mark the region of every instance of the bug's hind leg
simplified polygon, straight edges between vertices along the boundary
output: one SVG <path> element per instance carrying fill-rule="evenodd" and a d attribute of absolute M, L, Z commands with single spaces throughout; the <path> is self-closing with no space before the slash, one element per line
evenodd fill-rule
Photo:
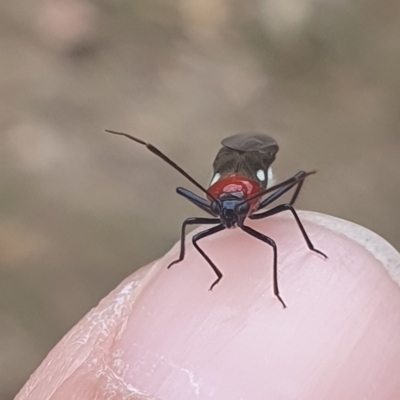
<path fill-rule="evenodd" d="M 264 218 L 277 214 L 284 211 L 290 211 L 294 217 L 299 228 L 304 238 L 309 249 L 314 252 L 321 255 L 326 259 L 328 258 L 326 254 L 319 250 L 315 248 L 308 236 L 308 235 L 297 213 L 291 204 L 283 204 L 275 207 L 270 210 L 264 212 L 257 215 L 257 219 Z"/>

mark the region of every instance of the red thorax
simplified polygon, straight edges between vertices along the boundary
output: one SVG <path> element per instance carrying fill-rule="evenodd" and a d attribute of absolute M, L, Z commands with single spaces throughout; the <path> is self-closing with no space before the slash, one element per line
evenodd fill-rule
<path fill-rule="evenodd" d="M 214 198 L 222 200 L 225 195 L 229 195 L 236 196 L 245 200 L 261 192 L 262 189 L 259 183 L 256 181 L 239 174 L 232 174 L 221 179 L 208 188 L 208 191 Z M 249 202 L 250 208 L 250 214 L 256 209 L 262 198 L 257 198 Z M 212 201 L 212 197 L 208 197 L 209 200 Z"/>

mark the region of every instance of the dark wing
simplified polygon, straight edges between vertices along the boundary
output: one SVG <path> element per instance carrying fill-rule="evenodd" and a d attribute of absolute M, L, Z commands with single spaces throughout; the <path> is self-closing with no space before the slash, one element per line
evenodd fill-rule
<path fill-rule="evenodd" d="M 245 134 L 241 133 L 224 139 L 221 143 L 223 146 L 218 153 L 214 161 L 213 166 L 214 173 L 213 178 L 216 174 L 220 174 L 221 178 L 231 174 L 238 173 L 259 182 L 261 187 L 266 188 L 268 183 L 268 169 L 274 160 L 279 148 L 276 141 L 269 136 L 261 134 Z"/>
<path fill-rule="evenodd" d="M 222 140 L 221 144 L 225 147 L 234 150 L 245 152 L 253 152 L 253 151 L 266 154 L 271 153 L 276 154 L 279 148 L 277 142 L 271 137 L 267 135 L 261 134 L 251 134 L 241 133 L 226 138 Z"/>

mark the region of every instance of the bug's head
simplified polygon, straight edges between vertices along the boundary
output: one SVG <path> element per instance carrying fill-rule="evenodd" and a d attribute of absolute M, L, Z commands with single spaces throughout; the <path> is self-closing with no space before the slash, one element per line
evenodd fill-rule
<path fill-rule="evenodd" d="M 243 203 L 243 196 L 227 195 L 211 203 L 211 209 L 214 214 L 220 217 L 222 223 L 225 227 L 229 229 L 242 225 L 245 219 L 248 215 L 250 211 L 250 206 L 248 202 Z"/>

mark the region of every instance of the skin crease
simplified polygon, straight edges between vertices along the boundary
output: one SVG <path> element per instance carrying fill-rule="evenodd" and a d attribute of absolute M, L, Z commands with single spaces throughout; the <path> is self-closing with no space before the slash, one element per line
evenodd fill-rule
<path fill-rule="evenodd" d="M 166 266 L 179 254 L 177 245 L 161 259 L 138 271 L 123 282 L 77 324 L 48 355 L 17 396 L 16 400 L 134 399 L 190 400 L 195 399 L 242 400 L 315 400 L 328 399 L 398 400 L 400 396 L 400 291 L 399 284 L 400 256 L 393 248 L 377 235 L 354 224 L 321 214 L 302 212 L 300 216 L 315 247 L 329 255 L 327 261 L 309 250 L 289 212 L 247 224 L 275 239 L 278 246 L 279 279 L 280 293 L 289 308 L 283 309 L 272 293 L 272 252 L 269 246 L 247 235 L 239 229 L 225 231 L 203 240 L 200 244 L 223 272 L 224 277 L 211 293 L 208 289 L 215 278 L 212 270 L 188 242 L 186 260 L 167 271 Z"/>

